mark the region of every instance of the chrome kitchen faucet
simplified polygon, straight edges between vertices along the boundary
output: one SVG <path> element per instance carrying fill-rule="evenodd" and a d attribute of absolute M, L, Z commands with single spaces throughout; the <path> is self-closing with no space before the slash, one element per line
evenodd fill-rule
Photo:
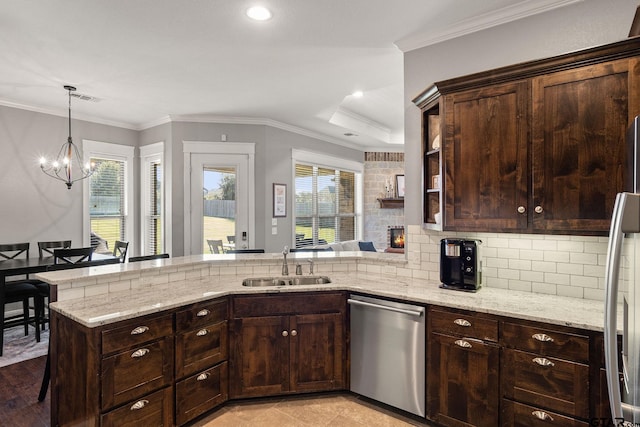
<path fill-rule="evenodd" d="M 283 262 L 282 271 L 282 275 L 285 276 L 289 274 L 287 260 L 287 255 L 289 252 L 289 247 L 285 245 L 282 253 L 283 255 Z"/>

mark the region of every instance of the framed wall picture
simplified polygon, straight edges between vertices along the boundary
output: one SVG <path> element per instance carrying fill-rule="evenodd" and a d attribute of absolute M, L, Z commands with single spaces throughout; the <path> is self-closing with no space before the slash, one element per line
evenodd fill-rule
<path fill-rule="evenodd" d="M 286 217 L 286 184 L 281 184 L 273 183 L 273 217 Z"/>
<path fill-rule="evenodd" d="M 405 192 L 405 175 L 397 175 L 395 176 L 396 180 L 396 194 L 398 198 L 404 198 Z"/>

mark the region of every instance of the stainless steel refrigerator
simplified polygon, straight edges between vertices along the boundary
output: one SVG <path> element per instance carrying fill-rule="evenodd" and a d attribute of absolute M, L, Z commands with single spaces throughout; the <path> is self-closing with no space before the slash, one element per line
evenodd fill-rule
<path fill-rule="evenodd" d="M 617 195 L 610 230 L 605 276 L 605 323 L 604 327 L 605 345 L 605 360 L 608 388 L 612 415 L 617 424 L 623 419 L 636 425 L 640 425 L 640 199 L 640 152 L 640 120 L 637 116 L 627 132 L 628 153 L 628 177 L 626 186 L 628 191 Z M 622 346 L 618 347 L 617 339 L 618 331 L 622 331 Z M 619 380 L 622 372 L 623 381 Z"/>

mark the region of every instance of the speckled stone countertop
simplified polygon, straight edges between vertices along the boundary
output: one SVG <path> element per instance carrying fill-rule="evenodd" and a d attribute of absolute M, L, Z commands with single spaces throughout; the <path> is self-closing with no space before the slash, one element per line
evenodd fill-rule
<path fill-rule="evenodd" d="M 244 287 L 240 284 L 246 275 L 224 275 L 177 281 L 155 286 L 51 303 L 52 309 L 89 327 L 93 327 L 150 314 L 196 302 L 229 295 L 242 294 L 323 291 L 337 290 L 363 293 L 423 304 L 430 304 L 573 327 L 596 331 L 603 331 L 604 308 L 602 302 L 588 300 L 483 287 L 476 294 L 440 289 L 437 283 L 416 279 L 359 272 L 332 273 L 330 284 L 297 286 L 265 287 Z"/>

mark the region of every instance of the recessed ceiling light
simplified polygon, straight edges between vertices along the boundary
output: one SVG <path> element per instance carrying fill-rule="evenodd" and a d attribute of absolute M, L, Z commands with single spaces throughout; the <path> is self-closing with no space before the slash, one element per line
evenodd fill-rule
<path fill-rule="evenodd" d="M 260 6 L 256 6 L 249 8 L 246 12 L 247 16 L 254 20 L 263 21 L 268 20 L 272 17 L 272 13 L 267 8 Z"/>
<path fill-rule="evenodd" d="M 351 94 L 356 98 L 362 98 L 364 94 L 363 91 L 357 90 L 359 91 L 355 91 Z"/>

